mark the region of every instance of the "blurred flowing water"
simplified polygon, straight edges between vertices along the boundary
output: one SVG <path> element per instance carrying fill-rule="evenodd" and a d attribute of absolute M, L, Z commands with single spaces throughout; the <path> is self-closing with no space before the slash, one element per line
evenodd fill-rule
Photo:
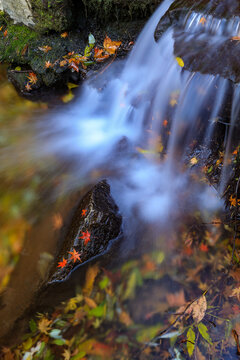
<path fill-rule="evenodd" d="M 155 30 L 160 20 L 173 2 L 166 0 L 157 10 L 144 28 L 124 66 L 118 63 L 112 65 L 107 75 L 100 75 L 84 84 L 76 101 L 58 112 L 53 112 L 46 120 L 37 122 L 34 137 L 28 137 L 12 148 L 8 149 L 1 154 L 1 170 L 7 171 L 7 168 L 19 158 L 19 163 L 42 161 L 50 157 L 57 162 L 50 165 L 71 163 L 70 172 L 63 187 L 67 191 L 71 191 L 82 183 L 88 183 L 92 172 L 99 168 L 103 178 L 105 169 L 121 211 L 129 217 L 135 210 L 143 221 L 165 223 L 169 215 L 172 219 L 184 206 L 190 210 L 195 206 L 205 209 L 215 209 L 221 204 L 219 200 L 228 180 L 227 164 L 233 147 L 233 134 L 239 114 L 239 86 L 219 76 L 191 72 L 179 65 L 174 54 L 174 44 L 176 32 L 184 33 L 185 38 L 206 38 L 214 45 L 238 34 L 240 23 L 238 17 L 229 20 L 217 19 L 209 15 L 204 18 L 204 26 L 201 22 L 202 14 L 192 12 L 184 17 L 177 26 L 172 26 L 167 29 L 157 42 L 155 38 Z M 216 128 L 226 116 L 226 99 L 230 96 L 233 109 L 228 109 L 232 123 L 226 125 L 225 158 L 218 193 L 210 187 L 192 183 L 190 179 L 191 170 L 187 168 L 183 169 L 189 149 L 205 147 L 211 148 Z M 188 187 L 192 187 L 190 198 L 179 196 Z M 13 150 L 12 161 L 10 155 Z"/>

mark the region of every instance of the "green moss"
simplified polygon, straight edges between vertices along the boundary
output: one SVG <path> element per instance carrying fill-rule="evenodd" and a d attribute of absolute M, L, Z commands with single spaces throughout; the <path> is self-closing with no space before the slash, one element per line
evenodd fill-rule
<path fill-rule="evenodd" d="M 7 30 L 7 34 L 5 37 L 3 32 L 1 33 L 0 38 L 0 61 L 8 61 L 12 62 L 16 60 L 20 61 L 19 60 L 24 57 L 24 48 L 35 40 L 38 36 L 36 32 L 23 25 L 8 25 L 6 29 Z"/>
<path fill-rule="evenodd" d="M 119 0 L 83 0 L 86 10 L 86 14 L 88 18 L 95 18 L 98 22 L 103 23 L 111 22 L 116 21 L 128 21 L 134 19 L 143 19 L 147 17 L 154 11 L 158 4 L 160 4 L 162 0 L 134 0 L 136 1 L 121 0 L 119 3 Z"/>
<path fill-rule="evenodd" d="M 50 0 L 46 1 L 38 0 L 32 0 L 32 7 L 34 16 L 34 20 L 36 24 L 35 29 L 39 32 L 43 33 L 49 31 L 54 31 L 61 32 L 67 29 L 71 26 L 72 22 L 73 15 L 72 10 L 72 4 L 70 0 Z"/>

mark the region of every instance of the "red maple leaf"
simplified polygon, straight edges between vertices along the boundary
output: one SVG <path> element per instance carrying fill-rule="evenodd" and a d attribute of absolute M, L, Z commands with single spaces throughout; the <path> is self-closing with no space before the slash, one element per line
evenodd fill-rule
<path fill-rule="evenodd" d="M 85 216 L 86 215 L 87 209 L 83 209 L 82 212 L 82 216 Z"/>
<path fill-rule="evenodd" d="M 201 244 L 199 248 L 200 250 L 204 252 L 208 252 L 209 250 L 208 246 L 205 244 Z"/>
<path fill-rule="evenodd" d="M 90 232 L 89 234 L 88 229 L 86 232 L 82 232 L 83 235 L 78 238 L 85 240 L 84 241 L 84 246 L 86 246 L 87 245 L 90 240 L 91 242 L 90 236 Z"/>
<path fill-rule="evenodd" d="M 58 266 L 56 267 L 64 268 L 66 266 L 67 262 L 66 258 L 65 260 L 64 258 L 64 256 L 62 260 L 63 261 L 58 262 Z"/>
<path fill-rule="evenodd" d="M 70 260 L 73 260 L 74 264 L 78 259 L 81 263 L 80 253 L 78 253 L 74 248 L 72 252 L 69 252 L 69 253 L 71 256 Z"/>

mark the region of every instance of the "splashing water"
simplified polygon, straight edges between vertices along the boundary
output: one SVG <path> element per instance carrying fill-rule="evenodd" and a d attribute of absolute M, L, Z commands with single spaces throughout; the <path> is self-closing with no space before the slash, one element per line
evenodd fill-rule
<path fill-rule="evenodd" d="M 110 71 L 111 80 L 105 83 L 104 75 L 83 85 L 79 99 L 60 113 L 52 113 L 50 120 L 37 122 L 37 135 L 19 144 L 14 150 L 9 149 L 1 154 L 2 171 L 11 165 L 10 155 L 13 150 L 12 162 L 26 162 L 26 158 L 31 162 L 51 156 L 63 163 L 71 160 L 71 178 L 65 186 L 67 190 L 78 187 L 83 178 L 87 182 L 92 171 L 99 168 L 108 169 L 109 177 L 113 193 L 123 213 L 129 217 L 135 213 L 146 222 L 166 221 L 169 217 L 173 218 L 186 206 L 190 211 L 197 206 L 203 209 L 216 209 L 220 203 L 216 196 L 215 190 L 191 180 L 189 167 L 183 171 L 185 161 L 190 149 L 211 146 L 216 124 L 224 111 L 224 101 L 229 92 L 233 92 L 231 123 L 229 134 L 226 141 L 226 149 L 225 166 L 231 153 L 233 129 L 239 115 L 240 93 L 238 86 L 234 87 L 229 80 L 217 76 L 191 72 L 180 67 L 174 55 L 176 29 L 173 25 L 156 41 L 154 35 L 157 25 L 174 0 L 165 0 L 148 22 L 138 39 L 133 50 L 121 71 L 119 71 L 120 63 L 113 64 Z M 200 22 L 202 14 L 190 13 L 180 25 L 189 38 L 207 36 L 212 43 L 221 42 L 228 36 L 235 36 L 239 33 L 240 21 L 237 17 L 229 21 L 206 16 L 204 27 Z M 220 187 L 221 194 L 228 180 L 227 171 L 223 170 Z"/>

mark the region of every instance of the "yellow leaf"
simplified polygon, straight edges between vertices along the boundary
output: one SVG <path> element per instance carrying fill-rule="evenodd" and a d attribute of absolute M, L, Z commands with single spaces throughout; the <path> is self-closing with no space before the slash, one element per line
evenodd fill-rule
<path fill-rule="evenodd" d="M 68 94 L 65 95 L 61 98 L 64 103 L 67 103 L 73 100 L 74 96 L 74 95 L 71 90 L 70 90 Z"/>
<path fill-rule="evenodd" d="M 83 290 L 83 293 L 86 295 L 90 295 L 92 291 L 95 280 L 99 272 L 99 268 L 98 264 L 94 264 L 93 266 L 89 267 L 86 274 L 85 283 Z"/>
<path fill-rule="evenodd" d="M 29 350 L 32 346 L 32 338 L 28 338 L 23 344 L 23 348 L 25 352 L 26 351 Z"/>
<path fill-rule="evenodd" d="M 38 324 L 38 328 L 40 332 L 46 334 L 46 336 L 51 329 L 50 325 L 52 322 L 53 321 L 46 319 L 48 318 L 43 317 L 39 320 Z"/>
<path fill-rule="evenodd" d="M 70 83 L 67 83 L 68 89 L 71 90 L 72 88 L 76 88 L 80 86 L 79 85 L 72 83 L 68 82 Z"/>
<path fill-rule="evenodd" d="M 197 164 L 198 163 L 198 159 L 195 157 L 194 157 L 190 159 L 190 163 L 192 166 Z"/>
<path fill-rule="evenodd" d="M 182 58 L 178 57 L 176 57 L 176 60 L 178 64 L 180 67 L 184 67 L 184 62 Z"/>
<path fill-rule="evenodd" d="M 64 360 L 70 360 L 71 356 L 71 351 L 69 349 L 65 349 L 63 353 L 62 354 Z"/>

